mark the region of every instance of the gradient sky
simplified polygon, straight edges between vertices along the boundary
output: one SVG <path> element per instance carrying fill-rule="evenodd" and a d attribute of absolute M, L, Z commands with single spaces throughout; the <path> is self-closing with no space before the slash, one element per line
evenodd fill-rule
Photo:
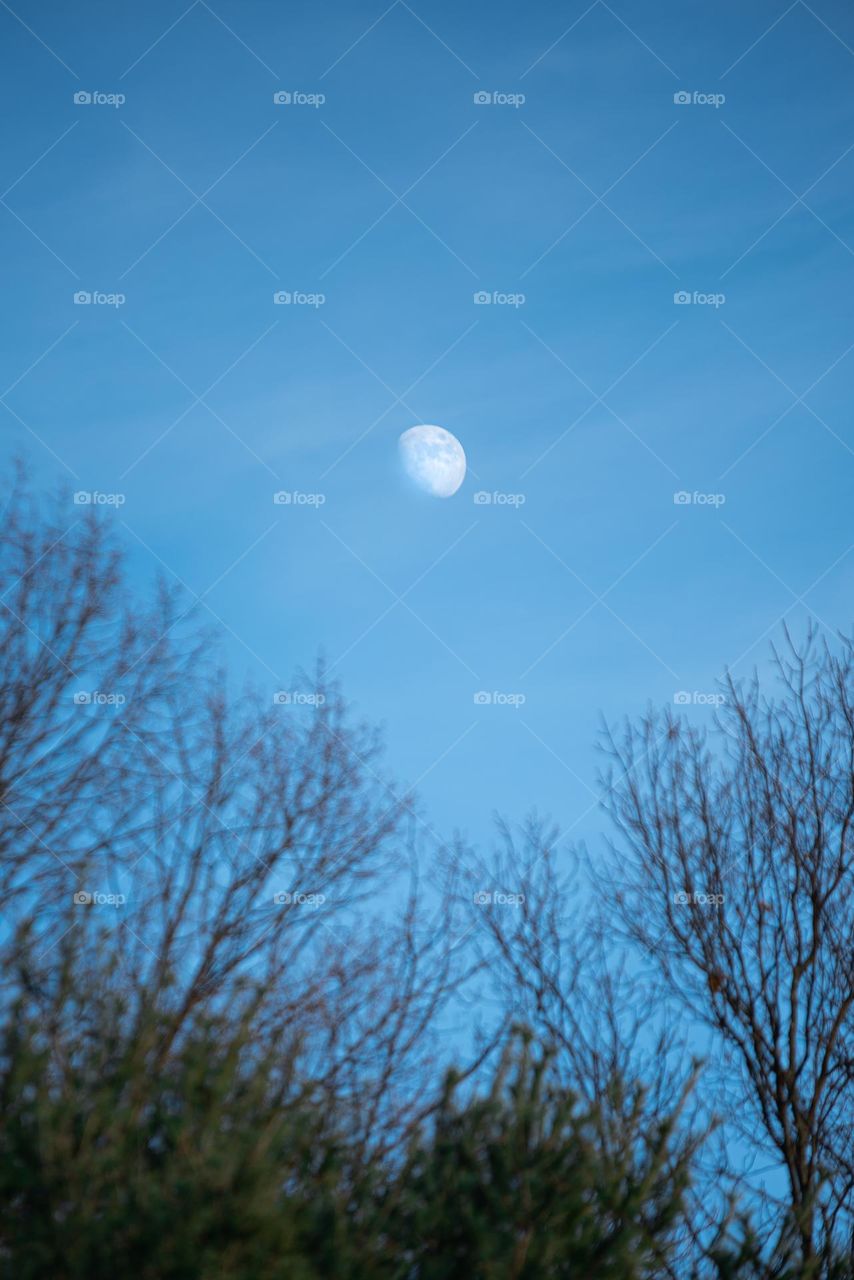
<path fill-rule="evenodd" d="M 205 601 L 201 612 L 220 629 L 234 667 L 274 693 L 321 649 L 364 716 L 384 723 L 394 773 L 419 788 L 437 830 L 484 836 L 494 808 L 518 818 L 534 804 L 585 838 L 602 828 L 594 804 L 597 722 L 711 691 L 725 664 L 747 675 L 784 615 L 799 630 L 810 614 L 828 631 L 851 626 L 854 325 L 854 13 L 843 0 L 614 3 L 340 3 L 278 5 L 260 0 L 71 6 L 51 1 L 1 6 L 3 146 L 0 217 L 4 245 L 3 460 L 24 452 L 41 482 L 125 496 L 117 510 L 141 586 L 161 568 Z M 439 423 L 460 437 L 471 467 L 463 488 L 449 501 L 415 493 L 398 470 L 397 436 L 415 422 Z M 273 505 L 277 490 L 324 495 L 324 505 Z M 525 695 L 524 705 L 475 705 L 478 690 Z M 124 294 L 124 304 L 74 304 L 76 291 Z M 325 296 L 322 305 L 273 303 L 276 291 Z M 520 305 L 474 303 L 476 292 L 525 295 Z M 524 496 L 524 503 L 475 503 L 477 491 Z M 124 95 L 125 102 L 74 103 L 78 94 Z M 476 94 L 524 95 L 524 100 L 476 103 Z M 675 491 L 726 499 L 674 504 Z M 276 92 L 326 97 L 276 105 Z M 700 722 L 712 715 L 702 703 L 685 710 Z"/>

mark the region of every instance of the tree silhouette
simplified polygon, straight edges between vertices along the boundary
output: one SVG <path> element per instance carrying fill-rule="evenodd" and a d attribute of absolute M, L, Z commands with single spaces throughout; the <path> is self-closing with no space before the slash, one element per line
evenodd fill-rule
<path fill-rule="evenodd" d="M 808 643 L 776 655 L 782 697 L 728 680 L 718 729 L 706 737 L 667 711 L 607 739 L 614 766 L 603 788 L 618 834 L 608 863 L 566 859 L 559 832 L 533 818 L 518 831 L 501 823 L 497 849 L 487 858 L 458 841 L 428 860 L 419 806 L 387 776 L 376 731 L 356 718 L 323 669 L 296 677 L 290 697 L 232 689 L 212 638 L 162 584 L 147 605 L 129 591 L 123 554 L 100 516 L 59 498 L 40 503 L 20 476 L 6 504 L 0 546 L 0 1274 L 38 1280 L 41 1276 L 341 1280 L 561 1280 L 565 1276 L 852 1280 L 854 1025 L 854 649 Z M 700 1025 L 711 1039 L 704 1066 L 689 1050 Z M 783 1175 L 766 1188 L 755 1166 L 765 1158 Z M 447 1037 L 452 1012 L 464 1016 L 468 1037 Z"/>
<path fill-rule="evenodd" d="M 780 696 L 764 695 L 757 678 L 742 686 L 728 676 L 716 730 L 708 736 L 669 713 L 651 715 L 610 742 L 614 765 L 606 791 L 619 834 L 612 868 L 623 932 L 654 965 L 664 991 L 681 1001 L 713 1034 L 708 1077 L 716 1085 L 715 1104 L 754 1162 L 777 1161 L 784 1183 L 765 1194 L 766 1231 L 776 1233 L 777 1252 L 809 1275 L 827 1267 L 842 1246 L 850 1269 L 854 1171 L 854 650 L 847 640 L 833 648 L 812 634 L 800 648 L 790 641 L 773 655 Z"/>
<path fill-rule="evenodd" d="M 455 922 L 439 901 L 431 911 L 422 903 L 413 855 L 412 801 L 396 792 L 382 770 L 378 734 L 352 718 L 340 691 L 317 670 L 306 706 L 258 693 L 231 694 L 212 639 L 161 585 L 149 607 L 128 592 L 122 557 L 102 518 L 63 499 L 39 504 L 20 478 L 8 502 L 0 538 L 0 887 L 4 904 L 3 967 L 6 1002 L 24 992 L 56 1011 L 64 971 L 100 990 L 106 966 L 123 999 L 123 1019 L 138 1025 L 156 1013 L 160 1024 L 157 1053 L 146 1065 L 156 1072 L 197 1015 L 252 1018 L 253 1036 L 279 1041 L 283 1035 L 333 1096 L 359 1087 L 363 1142 L 388 1141 L 396 1129 L 392 1113 L 406 1087 L 433 1061 L 437 1049 L 427 1032 L 462 975 L 463 953 L 450 945 Z M 393 891 L 398 906 L 392 917 L 381 906 Z"/>

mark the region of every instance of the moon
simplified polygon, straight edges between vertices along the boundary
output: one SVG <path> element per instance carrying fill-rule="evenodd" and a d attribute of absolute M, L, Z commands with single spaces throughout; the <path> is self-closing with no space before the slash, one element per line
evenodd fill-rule
<path fill-rule="evenodd" d="M 466 470 L 466 456 L 459 441 L 452 433 L 437 425 L 419 425 L 410 428 L 401 434 L 399 441 L 399 451 L 404 469 L 411 479 L 421 488 L 433 496 L 447 498 L 456 493 L 465 478 Z"/>

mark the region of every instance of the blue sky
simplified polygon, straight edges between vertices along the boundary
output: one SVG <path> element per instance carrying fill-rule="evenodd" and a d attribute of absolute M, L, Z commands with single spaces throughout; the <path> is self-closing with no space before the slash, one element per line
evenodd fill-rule
<path fill-rule="evenodd" d="M 705 4 L 396 3 L 152 3 L 146 6 L 2 6 L 4 148 L 0 215 L 5 251 L 2 456 L 26 453 L 40 482 L 125 496 L 107 515 L 122 524 L 140 586 L 161 568 L 203 599 L 236 668 L 274 693 L 321 650 L 365 717 L 385 724 L 393 772 L 419 788 L 436 829 L 485 835 L 494 808 L 516 817 L 535 805 L 586 838 L 602 827 L 594 806 L 597 723 L 690 693 L 689 716 L 709 720 L 703 700 L 726 663 L 747 675 L 784 615 L 799 629 L 810 614 L 827 630 L 851 626 L 854 325 L 854 13 L 840 0 Z M 441 424 L 461 439 L 471 468 L 461 491 L 446 501 L 414 493 L 398 470 L 397 436 L 416 422 Z M 524 694 L 524 705 L 476 705 L 477 691 Z M 275 491 L 323 495 L 323 504 L 273 505 Z M 77 291 L 125 299 L 76 305 Z M 324 300 L 274 304 L 278 291 Z M 525 499 L 477 504 L 478 491 Z M 516 299 L 476 304 L 478 291 Z"/>

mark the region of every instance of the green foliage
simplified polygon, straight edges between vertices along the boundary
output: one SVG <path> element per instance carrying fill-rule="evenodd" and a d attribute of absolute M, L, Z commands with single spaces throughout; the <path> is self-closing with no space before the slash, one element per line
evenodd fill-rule
<path fill-rule="evenodd" d="M 281 1275 L 280 1256 L 293 1247 L 293 1219 L 280 1213 L 282 1177 L 307 1177 L 315 1148 L 309 1113 L 270 1105 L 275 1090 L 269 1062 L 244 1060 L 248 1049 L 225 1023 L 205 1020 L 156 1068 L 152 1028 L 137 1028 L 137 1040 L 121 1039 L 115 1027 L 61 1029 L 59 1041 L 17 1012 L 3 1038 L 2 1135 L 0 1142 L 1 1240 L 11 1273 L 21 1278 L 129 1275 L 176 1280 L 202 1275 L 271 1277 Z"/>
<path fill-rule="evenodd" d="M 536 1277 L 619 1277 L 624 1280 L 655 1274 L 656 1267 L 671 1250 L 688 1174 L 682 1158 L 672 1155 L 670 1122 L 648 1135 L 628 1126 L 619 1149 L 604 1152 L 597 1117 L 578 1109 L 574 1096 L 553 1078 L 547 1057 L 535 1057 L 525 1041 L 502 1062 L 489 1093 L 459 1105 L 453 1079 L 448 1080 L 431 1134 L 416 1147 L 400 1184 L 392 1231 L 401 1252 L 412 1258 L 414 1274 L 426 1280 L 454 1280 L 476 1275 L 488 1280 L 532 1280 Z"/>
<path fill-rule="evenodd" d="M 462 1098 L 453 1075 L 437 1093 L 434 1113 L 397 1157 L 357 1150 L 343 1140 L 347 1116 L 296 1085 L 289 1064 L 253 1043 L 251 1020 L 238 1012 L 199 1015 L 180 1039 L 171 1042 L 167 1017 L 129 1013 L 121 999 L 63 1000 L 62 1012 L 46 1023 L 23 998 L 9 1012 L 3 1028 L 0 1085 L 0 1270 L 16 1280 L 88 1280 L 125 1275 L 147 1280 L 357 1280 L 444 1280 L 474 1276 L 490 1280 L 575 1276 L 630 1279 L 654 1274 L 671 1247 L 688 1170 L 672 1149 L 671 1121 L 650 1134 L 627 1130 L 622 1145 L 605 1151 L 597 1123 L 555 1079 L 550 1062 L 523 1041 L 507 1051 L 487 1091 Z"/>
<path fill-rule="evenodd" d="M 469 945 L 471 896 L 459 918 L 458 878 L 469 855 L 458 849 L 441 870 L 439 911 L 423 912 L 408 797 L 390 806 L 372 729 L 351 722 L 343 698 L 318 670 L 316 714 L 302 722 L 252 698 L 230 699 L 203 638 L 182 630 L 183 604 L 166 590 L 143 609 L 125 593 L 119 561 L 96 514 L 69 531 L 64 506 L 43 522 L 21 493 L 7 502 L 0 532 L 0 573 L 8 606 L 0 617 L 0 1025 L 0 1280 L 545 1280 L 853 1280 L 851 1242 L 850 860 L 845 839 L 798 841 L 790 813 L 818 814 L 825 831 L 850 830 L 851 646 L 841 666 L 827 651 L 816 686 L 807 650 L 786 671 L 790 701 L 754 734 L 758 686 L 745 702 L 730 684 L 750 785 L 745 792 L 712 774 L 703 739 L 657 734 L 650 718 L 615 751 L 632 856 L 619 870 L 622 927 L 739 1049 L 760 1103 L 726 1067 L 723 1082 L 750 1147 L 755 1116 L 760 1149 L 769 1137 L 791 1173 L 789 1202 L 751 1193 L 761 1231 L 745 1215 L 744 1181 L 725 1163 L 703 1171 L 697 1152 L 713 1123 L 681 1111 L 694 1075 L 671 1027 L 655 1028 L 660 988 L 610 965 L 611 918 L 579 923 L 577 893 L 550 858 L 556 838 L 531 819 L 518 850 L 508 828 L 491 882 L 525 886 L 524 911 L 475 913 L 479 938 Z M 498 965 L 496 1043 L 519 1010 L 538 1033 L 512 1035 L 492 1077 L 483 1063 L 439 1079 L 435 1030 L 452 999 Z M 739 865 L 747 878 L 732 913 L 672 912 L 673 889 L 721 881 Z M 103 687 L 127 692 L 121 718 L 81 715 L 68 677 L 97 670 Z M 392 900 L 390 875 L 407 865 L 410 888 L 399 920 L 356 909 L 378 896 Z M 97 908 L 88 889 L 133 885 L 120 917 Z M 767 777 L 780 804 L 768 822 Z M 743 831 L 765 833 L 741 850 Z"/>

